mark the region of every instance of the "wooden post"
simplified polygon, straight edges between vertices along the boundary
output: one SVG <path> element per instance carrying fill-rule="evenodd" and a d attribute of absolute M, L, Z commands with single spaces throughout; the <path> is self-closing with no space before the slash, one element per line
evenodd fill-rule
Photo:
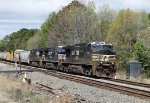
<path fill-rule="evenodd" d="M 19 60 L 20 70 L 20 74 L 21 72 L 21 63 L 20 52 L 19 55 Z"/>

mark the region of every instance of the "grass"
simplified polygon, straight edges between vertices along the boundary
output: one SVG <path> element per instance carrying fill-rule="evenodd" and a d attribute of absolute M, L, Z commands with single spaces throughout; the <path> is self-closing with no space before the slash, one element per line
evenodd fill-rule
<path fill-rule="evenodd" d="M 132 81 L 137 82 L 150 84 L 150 79 L 147 79 L 145 76 L 145 74 L 142 74 L 141 79 L 137 78 L 131 79 L 126 79 L 126 71 L 118 71 L 116 74 L 116 78 L 119 79 Z"/>
<path fill-rule="evenodd" d="M 19 89 L 11 89 L 8 93 L 10 94 L 11 98 L 15 100 L 15 101 L 19 101 L 22 100 L 23 96 L 21 95 L 23 95 L 21 90 Z"/>
<path fill-rule="evenodd" d="M 30 99 L 32 102 L 33 103 L 45 103 L 45 99 L 43 97 L 34 95 L 30 97 Z"/>
<path fill-rule="evenodd" d="M 125 80 L 126 78 L 126 72 L 124 71 L 119 71 L 116 73 L 116 77 L 117 79 L 121 79 Z"/>
<path fill-rule="evenodd" d="M 15 89 L 13 88 L 7 91 L 7 92 L 11 99 L 12 99 L 17 102 L 23 102 L 30 101 L 30 103 L 47 103 L 45 98 L 42 96 L 37 95 L 32 93 L 33 92 L 25 92 L 19 89 Z"/>
<path fill-rule="evenodd" d="M 0 103 L 8 103 L 5 101 L 0 101 Z"/>
<path fill-rule="evenodd" d="M 61 97 L 60 98 L 58 102 L 59 103 L 69 103 L 69 96 L 68 95 L 64 95 Z"/>

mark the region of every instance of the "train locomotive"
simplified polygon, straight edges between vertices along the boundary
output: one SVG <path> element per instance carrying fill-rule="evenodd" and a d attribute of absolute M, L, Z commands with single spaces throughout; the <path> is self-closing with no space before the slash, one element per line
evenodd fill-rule
<path fill-rule="evenodd" d="M 20 59 L 22 63 L 26 63 L 27 64 L 44 68 L 51 69 L 51 68 L 66 72 L 78 73 L 83 74 L 89 76 L 105 77 L 114 78 L 116 73 L 115 64 L 115 52 L 113 51 L 113 47 L 111 43 L 106 44 L 105 42 L 86 42 L 88 43 L 83 43 L 72 45 L 63 46 L 59 46 L 48 48 L 37 49 L 33 49 L 29 51 L 23 51 L 19 52 Z M 18 58 L 16 53 L 12 55 L 16 55 L 16 58 Z M 14 60 L 14 58 L 11 59 Z M 2 52 L 1 55 L 3 54 Z"/>
<path fill-rule="evenodd" d="M 93 75 L 98 77 L 102 77 L 104 76 L 112 78 L 114 78 L 116 72 L 115 65 L 115 53 L 113 50 L 113 46 L 110 44 L 105 44 L 105 42 L 92 42 L 88 43 L 82 43 L 73 45 L 61 46 L 54 47 L 50 48 L 38 49 L 34 49 L 30 51 L 30 57 L 29 55 L 30 64 L 33 65 L 39 66 L 45 68 L 54 68 L 63 71 L 67 72 L 80 73 L 86 75 Z"/>

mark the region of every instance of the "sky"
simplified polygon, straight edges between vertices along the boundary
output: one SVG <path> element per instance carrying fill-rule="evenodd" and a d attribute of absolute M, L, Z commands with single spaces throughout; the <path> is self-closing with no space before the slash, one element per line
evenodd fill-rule
<path fill-rule="evenodd" d="M 35 28 L 40 28 L 41 25 L 45 20 L 51 12 L 56 11 L 56 12 L 60 10 L 64 6 L 68 5 L 72 0 L 0 0 L 0 39 L 4 38 L 7 35 L 17 31 L 22 28 L 34 29 Z M 89 1 L 93 1 L 95 3 L 96 9 L 100 8 L 101 5 L 107 4 L 114 10 L 126 9 L 129 8 L 135 11 L 140 11 L 144 10 L 148 12 L 149 14 L 150 10 L 150 0 L 79 0 L 86 3 Z"/>

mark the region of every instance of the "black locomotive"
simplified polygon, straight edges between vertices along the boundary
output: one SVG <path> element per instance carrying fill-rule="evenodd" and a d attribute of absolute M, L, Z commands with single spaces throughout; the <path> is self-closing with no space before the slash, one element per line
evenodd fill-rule
<path fill-rule="evenodd" d="M 113 50 L 113 46 L 110 44 L 105 44 L 105 42 L 92 42 L 88 43 L 82 43 L 73 45 L 61 46 L 54 47 L 50 48 L 38 49 L 34 49 L 30 51 L 30 57 L 29 55 L 30 64 L 32 65 L 36 65 L 45 68 L 53 68 L 67 72 L 74 72 L 83 74 L 88 75 L 92 75 L 100 77 L 105 76 L 112 78 L 116 77 L 115 76 L 116 71 L 115 66 L 115 53 Z"/>

